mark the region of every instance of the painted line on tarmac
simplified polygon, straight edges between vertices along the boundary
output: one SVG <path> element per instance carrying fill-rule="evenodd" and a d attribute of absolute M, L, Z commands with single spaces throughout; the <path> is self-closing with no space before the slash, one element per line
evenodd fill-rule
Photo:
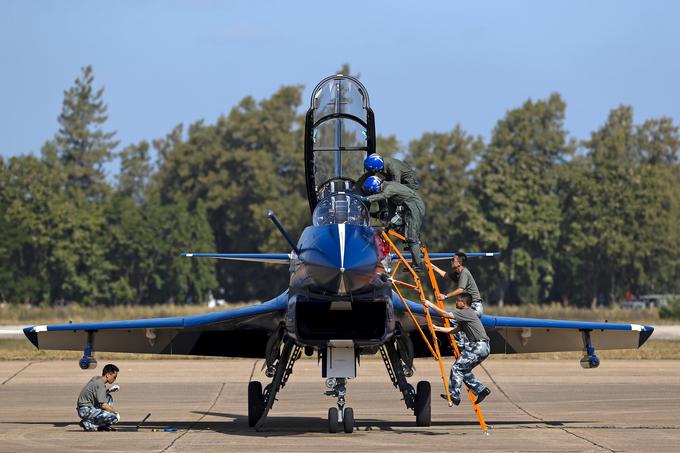
<path fill-rule="evenodd" d="M 204 418 L 208 415 L 216 404 L 220 397 L 225 387 L 226 383 L 227 382 L 223 382 L 217 394 L 210 407 L 204 412 L 202 416 L 195 421 L 183 432 L 172 441 L 169 445 L 158 453 L 163 453 L 174 446 L 175 443 L 186 434 L 190 432 L 190 430 L 194 427 Z"/>
<path fill-rule="evenodd" d="M 538 416 L 534 415 L 522 407 L 507 394 L 491 375 L 483 364 L 480 364 L 480 366 L 485 372 L 489 378 L 500 392 L 506 397 L 506 399 L 523 412 L 531 417 L 544 423 L 548 426 L 551 423 Z M 577 434 L 570 431 L 566 428 L 562 427 L 556 427 L 573 436 L 583 440 L 600 449 L 610 452 L 614 453 L 616 451 L 607 447 L 585 437 Z"/>
<path fill-rule="evenodd" d="M 0 385 L 4 385 L 6 384 L 30 366 L 33 362 L 29 362 L 28 364 L 11 376 L 3 382 Z"/>

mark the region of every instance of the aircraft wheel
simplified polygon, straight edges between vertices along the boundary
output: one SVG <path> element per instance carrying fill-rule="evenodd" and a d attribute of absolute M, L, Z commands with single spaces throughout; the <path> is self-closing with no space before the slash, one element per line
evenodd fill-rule
<path fill-rule="evenodd" d="M 350 407 L 348 407 L 344 409 L 343 423 L 344 431 L 346 433 L 352 433 L 354 428 L 354 422 L 353 409 Z"/>
<path fill-rule="evenodd" d="M 328 411 L 328 425 L 329 433 L 337 433 L 338 431 L 339 426 L 338 415 L 338 409 L 335 407 L 331 407 Z"/>
<path fill-rule="evenodd" d="M 254 427 L 258 421 L 262 416 L 264 412 L 265 404 L 262 391 L 262 384 L 258 381 L 250 381 L 248 387 L 248 423 L 250 427 Z"/>
<path fill-rule="evenodd" d="M 419 381 L 417 387 L 415 401 L 415 407 L 414 411 L 416 418 L 416 425 L 422 427 L 429 427 L 431 424 L 431 384 L 427 381 Z"/>

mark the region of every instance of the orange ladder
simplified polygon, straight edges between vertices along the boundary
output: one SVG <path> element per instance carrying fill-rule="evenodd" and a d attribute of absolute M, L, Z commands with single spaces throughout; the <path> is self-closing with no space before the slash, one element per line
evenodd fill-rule
<path fill-rule="evenodd" d="M 453 405 L 450 396 L 449 388 L 440 350 L 431 316 L 425 303 L 426 299 L 423 287 L 420 278 L 390 237 L 390 235 L 404 243 L 406 241 L 404 236 L 390 229 L 381 231 L 381 236 L 389 245 L 392 252 L 400 259 L 390 273 L 390 280 L 396 293 L 400 298 L 417 330 L 419 331 L 433 358 L 438 361 L 445 392 L 449 406 Z M 430 342 L 427 336 L 417 321 L 399 288 L 400 286 L 412 289 L 417 291 L 424 309 L 425 316 L 432 341 Z M 438 305 L 441 309 L 445 309 L 443 302 L 439 300 L 440 291 L 437 283 L 427 249 L 421 246 L 420 250 L 423 254 L 430 282 Z M 476 395 L 467 387 L 469 396 L 479 423 L 484 433 L 488 435 L 488 428 L 480 407 L 476 403 Z M 400 266 L 403 265 L 413 280 L 413 284 L 395 278 Z M 448 338 L 456 360 L 460 353 L 453 334 L 449 332 Z M 448 318 L 442 318 L 446 328 L 451 326 Z"/>

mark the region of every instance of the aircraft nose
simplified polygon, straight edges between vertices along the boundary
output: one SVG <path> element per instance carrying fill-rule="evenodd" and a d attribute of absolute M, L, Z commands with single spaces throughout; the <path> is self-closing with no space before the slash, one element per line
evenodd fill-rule
<path fill-rule="evenodd" d="M 310 276 L 314 281 L 316 285 L 326 290 L 344 294 L 359 290 L 370 283 L 375 276 L 378 268 L 378 253 L 374 233 L 371 228 L 349 224 L 336 224 L 316 227 L 314 233 L 307 244 L 303 244 L 299 258 L 305 263 Z"/>

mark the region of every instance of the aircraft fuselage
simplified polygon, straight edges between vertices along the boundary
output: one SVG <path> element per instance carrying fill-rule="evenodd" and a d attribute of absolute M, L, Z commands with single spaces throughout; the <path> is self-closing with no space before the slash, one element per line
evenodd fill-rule
<path fill-rule="evenodd" d="M 304 230 L 298 242 L 299 255 L 292 260 L 288 307 L 285 323 L 288 332 L 298 343 L 318 347 L 325 347 L 330 340 L 352 340 L 357 347 L 379 346 L 392 336 L 395 325 L 394 310 L 391 300 L 391 285 L 385 279 L 375 232 L 371 227 L 351 224 L 330 224 L 319 226 L 310 226 Z"/>

